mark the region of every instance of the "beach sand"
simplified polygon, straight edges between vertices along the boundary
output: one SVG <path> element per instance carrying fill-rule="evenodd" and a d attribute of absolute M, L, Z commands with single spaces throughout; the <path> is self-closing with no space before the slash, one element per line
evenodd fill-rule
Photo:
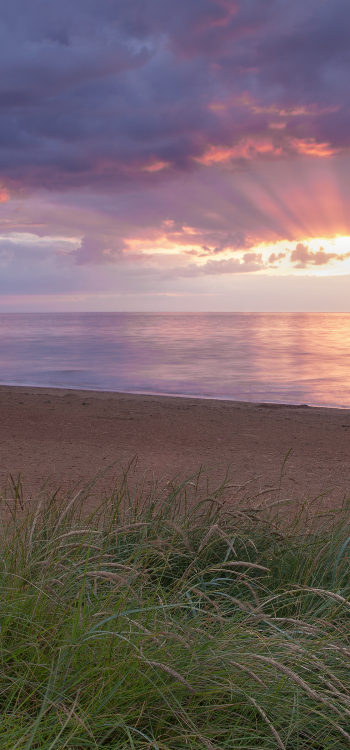
<path fill-rule="evenodd" d="M 245 403 L 220 400 L 22 387 L 0 386 L 1 445 L 0 483 L 3 488 L 9 472 L 16 478 L 20 471 L 26 494 L 34 496 L 46 478 L 51 474 L 50 485 L 65 487 L 80 480 L 89 480 L 99 470 L 111 465 L 103 480 L 105 486 L 137 455 L 137 475 L 148 470 L 148 480 L 152 481 L 152 474 L 163 481 L 171 480 L 175 475 L 186 477 L 197 472 L 201 466 L 207 470 L 211 483 L 220 482 L 228 469 L 232 483 L 243 484 L 249 480 L 260 491 L 278 486 L 282 464 L 288 452 L 283 482 L 283 492 L 291 497 L 313 497 L 327 490 L 327 504 L 338 504 L 346 493 L 350 494 L 350 410 L 296 406 Z"/>

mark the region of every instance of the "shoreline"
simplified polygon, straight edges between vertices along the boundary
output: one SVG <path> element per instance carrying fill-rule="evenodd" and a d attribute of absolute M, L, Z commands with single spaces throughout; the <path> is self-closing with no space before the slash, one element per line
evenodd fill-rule
<path fill-rule="evenodd" d="M 350 411 L 350 406 L 342 406 L 330 404 L 321 404 L 299 402 L 248 400 L 242 400 L 227 396 L 177 393 L 167 393 L 159 391 L 111 391 L 101 388 L 84 388 L 76 386 L 63 386 L 24 384 L 5 383 L 0 382 L 0 388 L 6 388 L 40 390 L 73 392 L 84 393 L 91 393 L 96 394 L 100 393 L 119 396 L 127 395 L 145 397 L 151 396 L 169 398 L 203 400 L 232 402 L 241 404 L 270 405 L 320 409 L 332 409 Z"/>
<path fill-rule="evenodd" d="M 237 401 L 211 397 L 203 398 L 170 395 L 122 393 L 71 388 L 50 388 L 34 386 L 0 385 L 1 436 L 0 441 L 0 481 L 3 488 L 8 473 L 16 477 L 21 472 L 26 493 L 34 494 L 51 473 L 51 486 L 61 486 L 91 479 L 98 470 L 107 470 L 104 479 L 106 489 L 114 478 L 136 455 L 135 471 L 138 478 L 148 471 L 149 482 L 156 479 L 170 480 L 176 476 L 184 478 L 194 474 L 203 466 L 207 469 L 211 485 L 221 482 L 228 470 L 231 481 L 238 485 L 250 481 L 252 490 L 266 492 L 278 484 L 283 461 L 291 450 L 286 463 L 283 484 L 284 495 L 290 497 L 313 497 L 327 491 L 324 503 L 339 503 L 350 490 L 350 409 L 300 404 Z"/>

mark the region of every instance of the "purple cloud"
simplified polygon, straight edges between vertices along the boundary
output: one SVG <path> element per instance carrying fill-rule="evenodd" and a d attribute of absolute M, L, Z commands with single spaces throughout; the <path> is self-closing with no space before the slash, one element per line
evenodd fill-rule
<path fill-rule="evenodd" d="M 26 187 L 65 190 L 72 187 L 121 192 L 136 184 L 151 187 L 176 175 L 198 169 L 198 160 L 220 160 L 222 152 L 237 167 L 250 160 L 289 158 L 298 153 L 325 156 L 350 146 L 350 121 L 348 75 L 348 47 L 350 17 L 347 0 L 298 0 L 293 4 L 284 1 L 232 0 L 129 0 L 117 3 L 106 0 L 34 0 L 29 4 L 24 0 L 1 1 L 0 61 L 3 72 L 0 84 L 0 177 L 12 188 Z"/>
<path fill-rule="evenodd" d="M 4 293 L 75 293 L 176 294 L 186 292 L 226 294 L 230 307 L 234 285 L 256 289 L 270 277 L 303 276 L 302 269 L 321 269 L 350 257 L 348 252 L 334 253 L 326 238 L 350 234 L 350 176 L 349 8 L 346 0 L 235 0 L 92 0 L 12 0 L 11 4 L 0 0 L 2 23 L 0 30 L 0 62 L 3 73 L 0 82 L 0 241 L 1 288 Z M 325 238 L 317 243 L 317 251 L 309 238 Z"/>
<path fill-rule="evenodd" d="M 114 263 L 124 259 L 124 250 L 128 247 L 125 242 L 114 235 L 108 236 L 101 234 L 90 234 L 84 236 L 79 246 L 76 250 L 70 252 L 70 257 L 74 257 L 76 264 L 81 265 L 88 263 Z"/>

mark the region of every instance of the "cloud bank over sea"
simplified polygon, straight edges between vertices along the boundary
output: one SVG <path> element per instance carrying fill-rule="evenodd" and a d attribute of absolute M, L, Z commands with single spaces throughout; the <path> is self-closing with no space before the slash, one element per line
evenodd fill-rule
<path fill-rule="evenodd" d="M 341 290 L 350 272 L 350 117 L 349 58 L 350 12 L 346 0 L 266 0 L 179 0 L 176 4 L 167 0 L 59 0 L 14 0 L 9 4 L 1 0 L 0 62 L 3 73 L 0 80 L 0 291 L 3 297 L 1 309 L 242 309 L 278 308 L 307 309 L 348 309 Z"/>

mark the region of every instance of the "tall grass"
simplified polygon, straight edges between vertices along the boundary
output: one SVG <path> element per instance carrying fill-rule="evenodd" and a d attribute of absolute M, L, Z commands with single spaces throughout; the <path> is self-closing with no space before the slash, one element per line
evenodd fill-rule
<path fill-rule="evenodd" d="M 0 544 L 0 745 L 3 750 L 49 750 L 103 748 L 119 750 L 252 749 L 320 750 L 350 747 L 350 575 L 350 516 L 347 504 L 331 518 L 317 518 L 311 526 L 303 509 L 288 522 L 282 503 L 242 502 L 230 503 L 230 488 L 224 485 L 207 496 L 196 480 L 147 491 L 124 478 L 88 517 L 85 510 L 89 488 L 68 496 L 44 495 L 35 509 L 23 511 L 18 485 L 2 502 L 2 526 Z"/>

